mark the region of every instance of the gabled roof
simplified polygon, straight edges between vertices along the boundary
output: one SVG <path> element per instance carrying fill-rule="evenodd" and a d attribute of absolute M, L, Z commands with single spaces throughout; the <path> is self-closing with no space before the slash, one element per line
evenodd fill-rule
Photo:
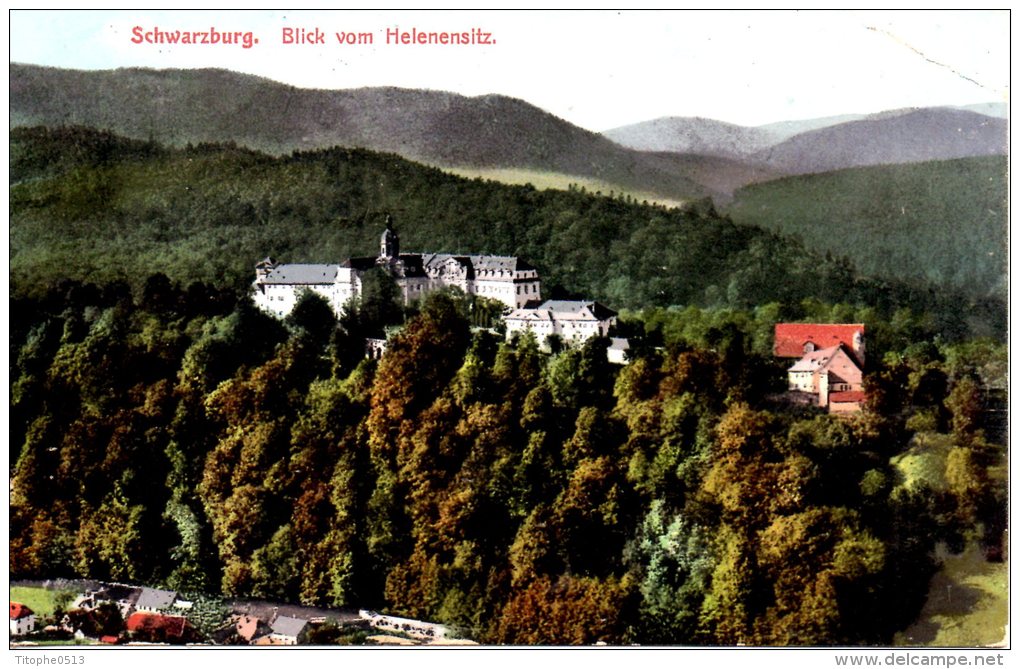
<path fill-rule="evenodd" d="M 10 602 L 10 620 L 19 620 L 34 615 L 34 612 L 26 605 L 16 602 Z"/>
<path fill-rule="evenodd" d="M 529 271 L 537 269 L 532 265 L 525 261 L 512 256 L 476 255 L 468 256 L 477 271 L 504 271 L 508 272 L 523 271 Z"/>
<path fill-rule="evenodd" d="M 842 344 L 804 354 L 788 371 L 793 372 L 827 372 L 830 376 L 830 382 L 843 382 L 847 381 L 833 371 L 832 366 L 839 360 L 844 360 L 845 364 L 841 365 L 843 369 L 847 369 L 848 364 L 860 372 L 859 363 L 847 347 Z"/>
<path fill-rule="evenodd" d="M 775 325 L 774 355 L 778 357 L 802 357 L 805 353 L 805 347 L 806 343 L 812 343 L 816 349 L 825 349 L 840 344 L 845 345 L 849 351 L 853 351 L 854 337 L 858 333 L 863 337 L 865 330 L 864 324 L 826 324 L 804 323 L 780 323 Z"/>
<path fill-rule="evenodd" d="M 177 597 L 177 593 L 172 591 L 143 587 L 135 605 L 138 609 L 162 609 L 170 607 Z"/>
<path fill-rule="evenodd" d="M 286 616 L 278 616 L 271 624 L 273 634 L 297 638 L 308 624 L 307 620 Z"/>
<path fill-rule="evenodd" d="M 129 616 L 126 622 L 126 629 L 130 632 L 164 631 L 168 638 L 182 638 L 189 625 L 187 618 L 180 616 L 171 616 L 157 613 L 137 612 Z"/>
<path fill-rule="evenodd" d="M 506 316 L 504 320 L 549 321 L 603 321 L 616 317 L 617 313 L 594 301 L 582 301 L 548 300 L 537 307 L 516 309 Z"/>
<path fill-rule="evenodd" d="M 537 307 L 535 308 L 522 308 L 516 309 L 503 318 L 505 320 L 547 321 L 553 321 L 553 315 L 551 311 Z"/>
<path fill-rule="evenodd" d="M 326 284 L 334 283 L 340 266 L 336 264 L 285 264 L 276 266 L 260 281 L 266 284 L 303 285 Z"/>
<path fill-rule="evenodd" d="M 555 313 L 558 320 L 570 315 L 576 315 L 583 318 L 592 318 L 598 320 L 605 320 L 617 316 L 616 312 L 595 301 L 548 300 L 539 306 L 539 309 L 546 309 Z"/>
<path fill-rule="evenodd" d="M 827 348 L 813 351 L 802 355 L 799 361 L 792 366 L 788 371 L 793 372 L 813 372 L 824 367 L 832 358 L 840 348 L 841 344 Z"/>

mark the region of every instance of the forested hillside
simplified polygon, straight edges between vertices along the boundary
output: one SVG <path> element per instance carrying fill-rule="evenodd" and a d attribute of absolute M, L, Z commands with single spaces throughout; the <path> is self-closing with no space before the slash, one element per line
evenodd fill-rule
<path fill-rule="evenodd" d="M 936 546 L 975 546 L 999 560 L 1006 512 L 1004 413 L 1006 344 L 973 336 L 1004 329 L 1002 302 L 972 300 L 930 284 L 880 283 L 857 276 L 850 263 L 813 253 L 785 237 L 723 219 L 710 209 L 666 209 L 588 193 L 546 191 L 460 179 L 384 154 L 334 149 L 275 158 L 223 145 L 173 149 L 78 128 L 11 132 L 11 462 L 10 565 L 12 578 L 89 577 L 235 596 L 376 609 L 441 621 L 482 642 L 520 644 L 885 644 L 917 617 L 936 563 Z M 376 251 L 383 211 L 395 214 L 406 249 L 518 254 L 540 268 L 546 293 L 575 292 L 625 310 L 619 330 L 631 338 L 634 359 L 624 368 L 607 364 L 604 338 L 548 356 L 529 338 L 512 341 L 469 325 L 478 312 L 463 294 L 442 292 L 404 310 L 381 285 L 337 322 L 325 303 L 309 295 L 284 322 L 256 310 L 247 294 L 254 262 L 269 253 L 284 261 L 332 261 Z M 770 357 L 772 329 L 778 320 L 868 323 L 867 409 L 848 419 L 776 403 L 786 367 Z M 364 359 L 364 334 L 384 324 L 399 326 L 380 362 Z"/>
<path fill-rule="evenodd" d="M 274 157 L 228 146 L 210 145 L 173 149 L 82 128 L 63 129 L 17 129 L 11 132 L 11 281 L 14 294 L 38 294 L 66 278 L 102 283 L 122 279 L 138 293 L 148 276 L 160 272 L 185 285 L 197 280 L 242 289 L 252 281 L 254 263 L 268 254 L 283 262 L 337 262 L 351 255 L 375 255 L 384 212 L 395 215 L 405 250 L 515 254 L 541 269 L 545 294 L 583 295 L 619 308 L 682 305 L 750 307 L 774 301 L 793 305 L 807 298 L 867 305 L 887 314 L 903 308 L 930 315 L 943 338 L 956 339 L 971 334 L 1001 336 L 1006 324 L 1002 300 L 980 299 L 930 284 L 868 279 L 857 274 L 851 259 L 804 246 L 794 240 L 716 215 L 710 206 L 668 209 L 605 194 L 541 190 L 459 178 L 386 154 L 342 148 Z"/>
<path fill-rule="evenodd" d="M 1005 294 L 1007 267 L 1007 158 L 995 156 L 915 164 L 862 168 L 776 180 L 739 189 L 727 211 L 737 223 L 756 225 L 801 239 L 807 247 L 832 254 L 850 256 L 861 273 L 893 279 L 912 278 L 961 289 L 972 295 Z"/>
<path fill-rule="evenodd" d="M 11 127 L 79 125 L 108 130 L 136 139 L 151 139 L 172 146 L 210 142 L 234 142 L 244 147 L 275 154 L 342 146 L 396 153 L 408 159 L 450 167 L 516 168 L 550 172 L 612 183 L 637 192 L 652 192 L 669 199 L 697 199 L 707 192 L 691 178 L 686 164 L 666 161 L 623 147 L 520 100 L 500 95 L 469 97 L 447 92 L 384 87 L 336 90 L 303 89 L 243 73 L 211 69 L 156 69 L 126 68 L 109 71 L 84 71 L 14 64 L 10 66 Z"/>
<path fill-rule="evenodd" d="M 1006 120 L 963 109 L 936 107 L 904 110 L 893 110 L 842 123 L 800 133 L 755 154 L 754 159 L 791 174 L 808 174 L 871 165 L 901 164 L 981 156 L 1005 156 L 1008 152 L 1008 133 Z"/>
<path fill-rule="evenodd" d="M 884 644 L 914 619 L 923 603 L 938 541 L 957 549 L 972 541 L 996 557 L 1005 521 L 1004 449 L 988 413 L 1005 373 L 1005 347 L 987 342 L 954 346 L 911 344 L 924 320 L 871 321 L 897 349 L 870 367 L 870 408 L 855 419 L 770 409 L 764 398 L 782 382 L 781 368 L 755 352 L 777 316 L 777 306 L 751 311 L 650 312 L 629 325 L 640 337 L 665 345 L 618 369 L 607 364 L 604 339 L 549 357 L 527 339 L 508 344 L 489 332 L 469 332 L 466 303 L 438 293 L 409 318 L 379 363 L 364 360 L 357 312 L 337 326 L 325 303 L 310 298 L 283 324 L 254 310 L 248 301 L 198 283 L 184 289 L 155 275 L 135 300 L 118 285 L 69 283 L 41 298 L 12 301 L 10 566 L 12 578 L 78 576 L 310 604 L 375 608 L 444 622 L 483 642 L 525 644 Z"/>

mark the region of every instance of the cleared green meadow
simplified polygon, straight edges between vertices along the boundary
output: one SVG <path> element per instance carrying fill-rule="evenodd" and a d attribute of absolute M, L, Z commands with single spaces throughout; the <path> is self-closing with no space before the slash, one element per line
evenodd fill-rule
<path fill-rule="evenodd" d="M 10 601 L 25 604 L 39 617 L 48 617 L 53 615 L 60 591 L 33 586 L 11 586 L 10 591 Z"/>
<path fill-rule="evenodd" d="M 987 647 L 1009 642 L 1006 628 L 1009 612 L 1008 581 L 1008 562 L 987 562 L 978 546 L 972 545 L 960 555 L 942 555 L 943 567 L 932 579 L 927 600 L 917 622 L 896 636 L 896 645 L 939 647 Z"/>

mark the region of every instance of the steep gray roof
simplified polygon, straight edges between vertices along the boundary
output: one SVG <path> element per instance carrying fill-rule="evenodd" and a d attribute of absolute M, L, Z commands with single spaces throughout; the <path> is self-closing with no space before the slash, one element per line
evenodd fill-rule
<path fill-rule="evenodd" d="M 479 255 L 468 256 L 477 270 L 499 271 L 500 270 L 514 272 L 512 271 L 534 270 L 535 268 L 528 263 L 515 257 L 505 256 Z"/>
<path fill-rule="evenodd" d="M 515 257 L 509 256 L 481 255 L 468 255 L 441 253 L 423 254 L 425 266 L 441 264 L 452 258 L 463 264 L 467 264 L 477 272 L 503 271 L 512 273 L 516 271 L 535 270 L 533 266 L 526 262 Z"/>
<path fill-rule="evenodd" d="M 286 616 L 278 616 L 271 625 L 273 633 L 285 636 L 298 637 L 308 623 L 307 620 Z"/>
<path fill-rule="evenodd" d="M 597 320 L 605 320 L 617 316 L 617 313 L 601 304 L 593 301 L 547 300 L 537 308 L 551 311 L 557 314 L 582 314 L 586 311 L 591 313 Z"/>
<path fill-rule="evenodd" d="M 267 284 L 301 284 L 305 285 L 316 284 L 329 284 L 335 281 L 339 265 L 335 264 L 286 264 L 275 267 L 261 281 Z"/>
<path fill-rule="evenodd" d="M 170 607 L 173 603 L 177 596 L 177 592 L 151 588 L 143 587 L 135 604 L 136 608 L 157 610 Z"/>

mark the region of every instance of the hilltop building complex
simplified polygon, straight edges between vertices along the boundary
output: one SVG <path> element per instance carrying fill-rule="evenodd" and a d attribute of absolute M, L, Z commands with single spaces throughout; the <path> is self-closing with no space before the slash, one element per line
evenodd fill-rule
<path fill-rule="evenodd" d="M 460 255 L 440 253 L 400 253 L 398 235 L 389 218 L 380 241 L 380 254 L 376 257 L 355 257 L 336 264 L 278 264 L 268 257 L 257 264 L 254 285 L 254 302 L 263 310 L 277 317 L 283 317 L 289 314 L 304 291 L 308 290 L 323 296 L 339 317 L 349 301 L 360 297 L 364 274 L 374 268 L 384 269 L 397 283 L 405 304 L 421 299 L 432 292 L 456 285 L 468 295 L 477 295 L 501 302 L 511 309 L 519 309 L 541 301 L 541 285 L 537 269 L 517 257 L 485 255 Z"/>

